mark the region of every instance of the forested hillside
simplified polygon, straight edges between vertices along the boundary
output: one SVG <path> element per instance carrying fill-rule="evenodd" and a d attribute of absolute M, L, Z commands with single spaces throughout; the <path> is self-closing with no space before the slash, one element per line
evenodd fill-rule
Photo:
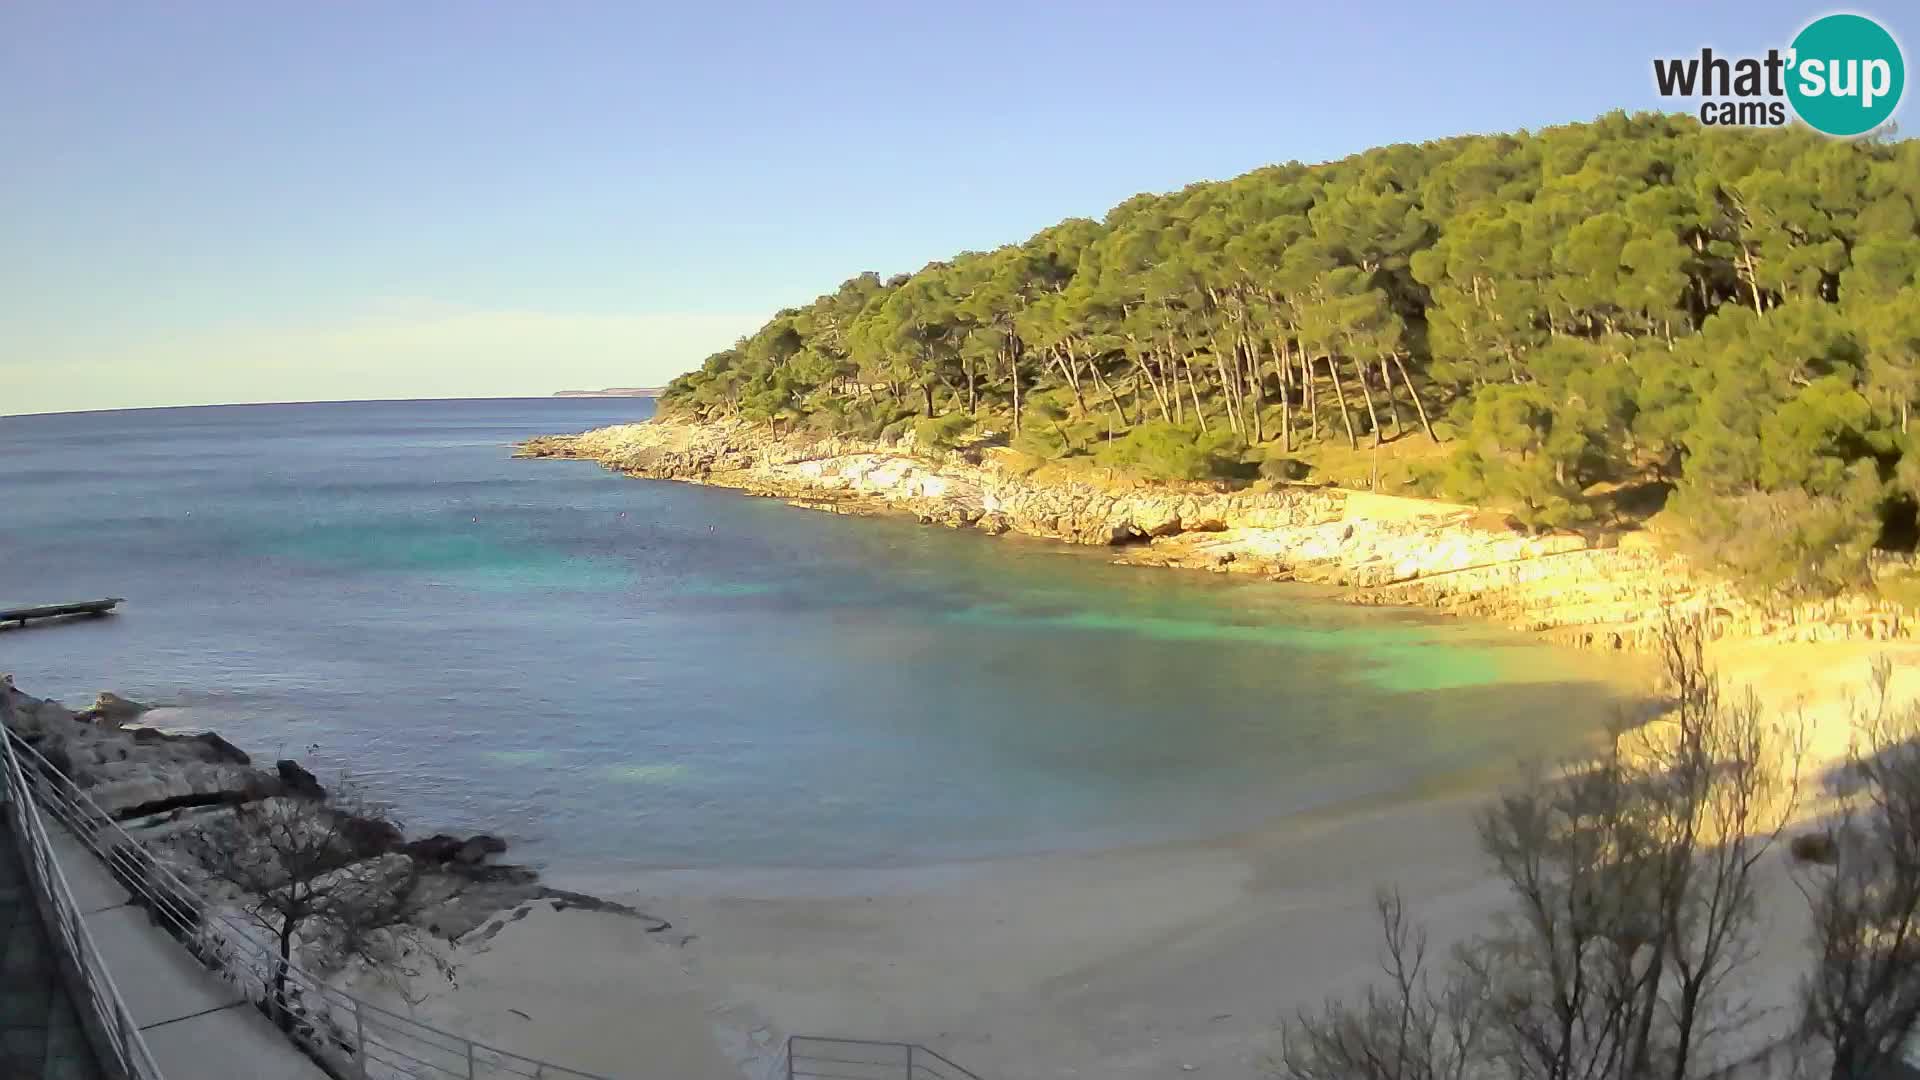
<path fill-rule="evenodd" d="M 888 280 L 862 273 L 805 307 L 788 310 L 666 389 L 668 411 L 884 437 L 909 430 L 936 446 L 995 431 L 1032 459 L 1087 462 L 1189 481 L 1305 478 L 1325 456 L 1359 450 L 1418 460 L 1415 481 L 1429 492 L 1506 507 L 1533 528 L 1605 524 L 1658 505 L 1695 552 L 1769 589 L 1816 594 L 1866 582 L 1873 545 L 1911 546 L 1920 454 L 1908 454 L 1910 409 L 1920 391 L 1920 148 L 1910 141 L 1837 142 L 1802 130 L 1711 129 L 1681 116 L 1616 114 L 1546 131 L 1381 147 L 1329 165 L 1288 164 L 1122 203 L 1100 220 L 1068 219 L 1019 244 L 961 255 Z"/>

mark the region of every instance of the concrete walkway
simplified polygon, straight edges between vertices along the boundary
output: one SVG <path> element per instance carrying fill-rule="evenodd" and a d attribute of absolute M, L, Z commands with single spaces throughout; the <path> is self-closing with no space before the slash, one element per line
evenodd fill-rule
<path fill-rule="evenodd" d="M 12 830 L 0 824 L 0 1075 L 38 1080 L 99 1080 L 101 1075 L 59 965 L 58 957 L 41 917 L 23 859 Z"/>
<path fill-rule="evenodd" d="M 168 1080 L 327 1080 L 326 1075 L 226 981 L 206 969 L 177 941 L 153 923 L 143 908 L 130 904 L 128 891 L 118 884 L 97 857 L 60 828 L 49 825 L 55 855 L 71 887 L 87 927 L 148 1046 Z"/>

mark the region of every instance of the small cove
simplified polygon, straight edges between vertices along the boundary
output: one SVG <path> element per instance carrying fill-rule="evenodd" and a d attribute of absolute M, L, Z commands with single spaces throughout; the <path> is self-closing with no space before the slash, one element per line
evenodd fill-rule
<path fill-rule="evenodd" d="M 1109 565 L 1099 551 L 805 511 L 724 491 L 622 478 L 584 462 L 512 461 L 513 441 L 644 417 L 649 402 L 530 400 L 263 406 L 0 418 L 0 599 L 25 602 L 118 594 L 129 601 L 118 618 L 0 634 L 0 664 L 25 690 L 79 704 L 103 687 L 173 707 L 262 757 L 295 756 L 362 778 L 415 829 L 495 830 L 553 869 L 903 866 L 1214 836 L 1361 798 L 1388 796 L 1520 757 L 1561 751 L 1598 727 L 1643 685 L 1636 665 L 1422 612 L 1353 608 L 1314 588 Z"/>

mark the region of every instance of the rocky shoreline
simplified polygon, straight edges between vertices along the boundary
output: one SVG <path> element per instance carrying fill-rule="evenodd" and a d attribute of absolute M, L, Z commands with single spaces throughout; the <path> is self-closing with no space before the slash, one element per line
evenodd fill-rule
<path fill-rule="evenodd" d="M 649 935 L 670 929 L 672 924 L 625 905 L 545 885 L 533 868 L 495 861 L 509 846 L 494 835 L 409 837 L 383 813 L 328 787 L 297 761 L 285 758 L 266 768 L 217 733 L 173 734 L 140 724 L 147 706 L 104 692 L 91 708 L 79 711 L 19 691 L 9 675 L 0 675 L 0 722 L 39 756 L 20 753 L 23 769 L 58 771 L 191 892 L 190 909 L 220 908 L 238 916 L 250 910 L 278 910 L 223 877 L 208 838 L 245 843 L 259 836 L 236 823 L 246 813 L 259 815 L 276 829 L 334 837 L 339 841 L 314 889 L 331 880 L 352 882 L 345 894 L 383 912 L 382 922 L 364 924 L 407 955 L 427 958 L 449 976 L 462 950 L 482 949 L 503 928 L 543 907 L 584 909 L 637 920 Z M 299 933 L 293 937 L 293 961 L 323 979 L 343 985 L 369 975 L 377 981 L 418 974 L 404 964 L 367 966 L 372 953 Z M 98 833 L 89 846 L 114 853 L 112 870 L 161 924 L 204 960 L 215 954 L 176 920 L 184 907 L 134 862 L 120 863 L 118 840 Z M 335 1002 L 289 998 L 289 1008 L 305 1019 L 291 1027 L 297 1043 L 325 1067 L 340 1066 L 333 1057 L 352 1050 L 341 1038 L 324 1037 L 318 1022 Z M 215 966 L 260 1002 L 270 973 L 222 963 Z M 274 862 L 271 838 L 240 858 L 257 864 Z M 316 842 L 295 838 L 304 858 L 319 857 Z M 140 893 L 142 878 L 158 891 Z"/>
<path fill-rule="evenodd" d="M 278 760 L 271 770 L 256 766 L 249 755 L 216 733 L 172 734 L 137 724 L 148 708 L 106 691 L 89 709 L 76 712 L 53 700 L 35 698 L 14 687 L 10 676 L 0 676 L 0 722 L 70 779 L 135 839 L 182 860 L 188 857 L 167 842 L 250 803 L 283 797 L 327 803 L 331 794 L 311 772 L 294 760 Z M 465 837 L 438 834 L 410 839 L 382 816 L 360 817 L 348 831 L 366 861 L 404 855 L 415 872 L 420 928 L 452 943 L 498 914 L 533 901 L 548 900 L 647 917 L 620 905 L 543 885 L 535 869 L 494 861 L 507 850 L 507 842 L 488 833 Z M 653 919 L 663 931 L 669 924 Z"/>
<path fill-rule="evenodd" d="M 1791 640 L 1892 639 L 1914 637 L 1915 623 L 1898 607 L 1860 596 L 1778 610 L 1766 610 L 1641 533 L 1532 535 L 1474 507 L 1325 487 L 1294 485 L 1226 492 L 1196 486 L 1099 484 L 1081 480 L 1039 480 L 1020 470 L 1006 451 L 986 446 L 946 453 L 840 436 L 785 434 L 740 421 L 693 422 L 667 418 L 531 440 L 516 448 L 518 457 L 591 460 L 630 476 L 722 486 L 816 510 L 853 514 L 908 514 L 926 523 L 1109 547 L 1117 562 L 1255 575 L 1338 587 L 1355 604 L 1420 606 L 1490 621 L 1580 646 L 1637 649 L 1653 646 L 1668 613 L 1700 621 L 1709 636 Z"/>

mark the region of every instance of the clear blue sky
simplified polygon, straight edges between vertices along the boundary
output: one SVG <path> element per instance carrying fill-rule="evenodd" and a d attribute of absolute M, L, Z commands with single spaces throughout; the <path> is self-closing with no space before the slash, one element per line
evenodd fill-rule
<path fill-rule="evenodd" d="M 10 0 L 0 14 L 0 413 L 220 401 L 511 394 L 664 381 L 782 306 L 804 301 L 859 270 L 904 271 L 963 248 L 994 247 L 1068 215 L 1096 215 L 1125 197 L 1290 159 L 1321 161 L 1381 143 L 1583 120 L 1613 108 L 1653 108 L 1652 56 L 1781 46 L 1824 6 L 1778 3 L 1465 4 L 1091 3 L 186 3 L 166 5 Z M 1914 54 L 1920 15 L 1909 3 L 1852 8 L 1882 19 Z"/>

